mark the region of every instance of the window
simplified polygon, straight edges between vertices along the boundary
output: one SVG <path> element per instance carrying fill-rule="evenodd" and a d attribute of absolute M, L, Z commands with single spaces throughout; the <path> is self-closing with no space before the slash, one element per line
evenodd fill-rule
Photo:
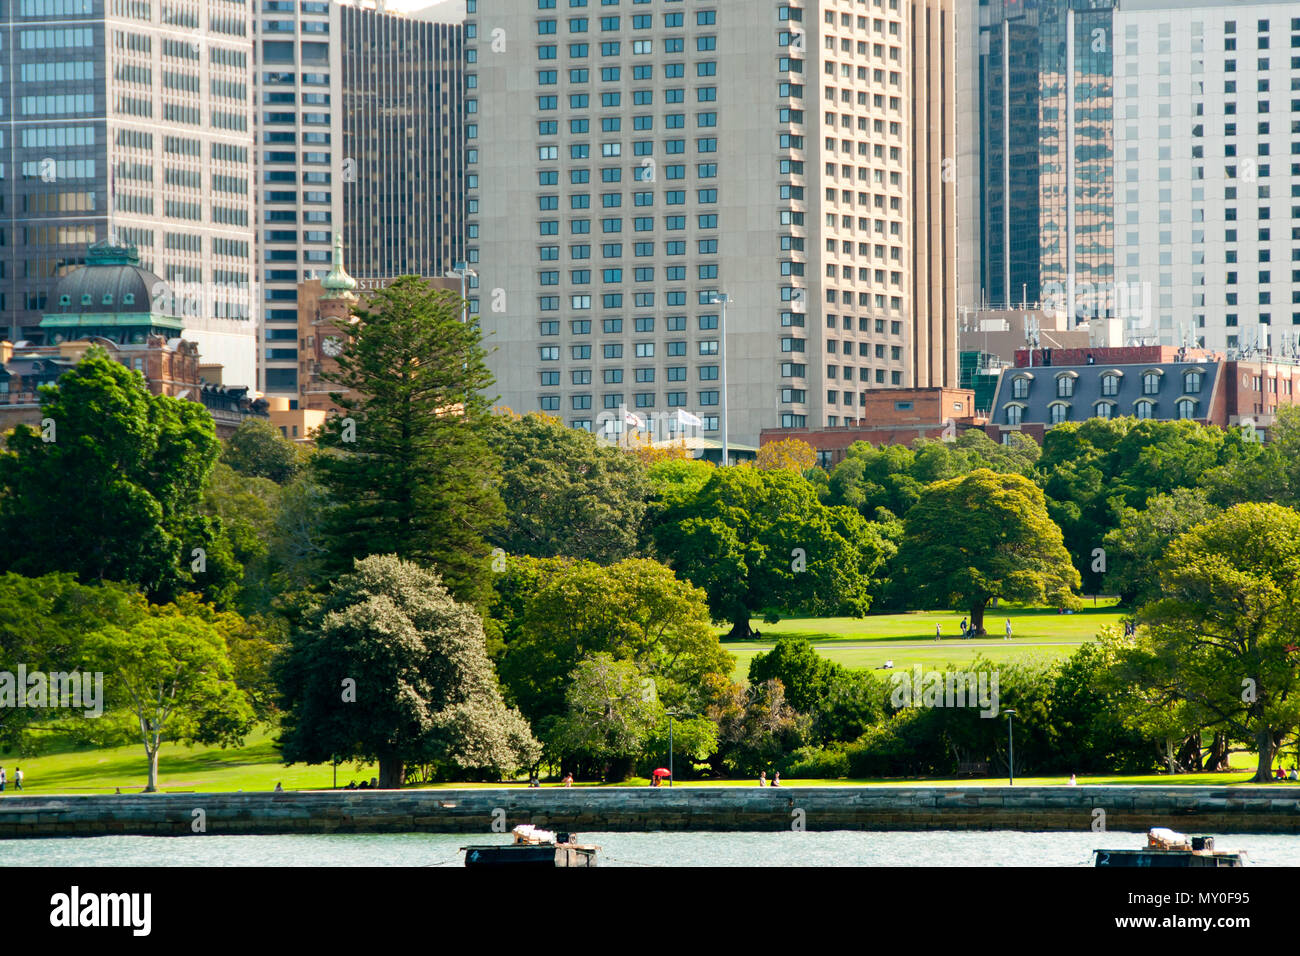
<path fill-rule="evenodd" d="M 1015 399 L 1024 399 L 1029 396 L 1030 380 L 1027 376 L 1022 375 L 1014 379 L 1012 385 L 1012 394 Z"/>
<path fill-rule="evenodd" d="M 1070 404 L 1057 401 L 1050 406 L 1050 422 L 1054 425 L 1065 422 L 1069 418 Z"/>
<path fill-rule="evenodd" d="M 1074 377 L 1069 374 L 1060 374 L 1057 379 L 1057 396 L 1061 398 L 1068 398 L 1073 396 L 1074 392 Z"/>
<path fill-rule="evenodd" d="M 1153 402 L 1143 400 L 1136 403 L 1134 410 L 1135 417 L 1139 419 L 1150 419 L 1154 417 L 1154 410 L 1155 406 Z"/>
<path fill-rule="evenodd" d="M 1196 417 L 1196 400 L 1187 398 L 1178 401 L 1177 406 L 1177 417 L 1180 419 L 1192 419 Z"/>
<path fill-rule="evenodd" d="M 1118 395 L 1121 378 L 1118 374 L 1109 373 L 1102 376 L 1101 381 L 1101 395 L 1112 397 Z"/>
<path fill-rule="evenodd" d="M 1160 386 L 1161 374 L 1159 371 L 1151 370 L 1144 373 L 1142 377 L 1142 393 L 1145 395 L 1153 395 L 1158 394 Z"/>
<path fill-rule="evenodd" d="M 1007 425 L 1018 426 L 1021 424 L 1023 413 L 1023 405 L 1007 405 L 1005 411 L 1006 421 Z"/>
<path fill-rule="evenodd" d="M 1102 401 L 1097 403 L 1095 407 L 1095 413 L 1096 417 L 1104 419 L 1109 419 L 1113 418 L 1115 408 L 1114 403 Z"/>

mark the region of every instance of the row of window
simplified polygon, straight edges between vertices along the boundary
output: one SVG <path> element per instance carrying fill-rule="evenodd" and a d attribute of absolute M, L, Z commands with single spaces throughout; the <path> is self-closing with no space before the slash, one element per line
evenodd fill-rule
<path fill-rule="evenodd" d="M 1078 373 L 1066 371 L 1055 374 L 1056 395 L 1060 398 L 1073 397 Z M 1101 394 L 1105 396 L 1115 396 L 1119 394 L 1123 373 L 1119 370 L 1103 374 L 1100 378 Z M 1141 375 L 1142 395 L 1154 395 L 1159 393 L 1161 381 L 1164 373 L 1160 370 L 1148 370 Z M 1012 398 L 1023 399 L 1029 396 L 1033 373 L 1020 373 L 1012 379 Z M 1204 375 L 1201 371 L 1189 370 L 1183 373 L 1183 392 L 1187 394 L 1199 394 L 1202 388 Z"/>
<path fill-rule="evenodd" d="M 634 30 L 652 29 L 653 25 L 653 17 L 650 13 L 628 16 L 627 20 Z M 599 17 L 599 28 L 601 32 L 619 31 L 622 27 L 623 18 L 618 15 Z M 567 23 L 569 33 L 587 33 L 590 25 L 589 17 L 569 17 Z M 536 21 L 538 35 L 549 35 L 558 33 L 559 20 L 544 18 Z M 682 27 L 684 23 L 684 14 L 680 12 L 669 12 L 662 15 L 664 28 Z M 695 25 L 716 25 L 716 10 L 700 10 L 695 13 Z"/>
<path fill-rule="evenodd" d="M 570 235 L 585 235 L 591 233 L 591 219 L 573 219 L 568 221 Z M 623 218 L 606 218 L 601 220 L 601 231 L 606 234 L 617 234 L 623 232 Z M 560 234 L 559 220 L 539 220 L 539 236 L 556 236 Z M 668 231 L 678 231 L 685 230 L 687 217 L 682 215 L 664 217 L 664 228 Z M 698 229 L 716 230 L 718 226 L 718 214 L 700 214 L 696 216 Z M 652 232 L 655 228 L 655 217 L 637 217 L 632 220 L 634 232 Z"/>
<path fill-rule="evenodd" d="M 1072 405 L 1064 402 L 1055 402 L 1049 406 L 1049 424 L 1056 425 L 1071 420 Z M 1177 419 L 1194 419 L 1199 417 L 1197 413 L 1198 402 L 1194 399 L 1184 398 L 1177 401 L 1175 405 Z M 1133 406 L 1133 416 L 1139 419 L 1152 419 L 1156 417 L 1157 402 L 1149 400 L 1137 400 Z M 1115 402 L 1099 401 L 1093 406 L 1093 417 L 1108 419 L 1117 417 L 1118 406 Z M 1005 408 L 1005 420 L 1008 425 L 1017 426 L 1023 423 L 1024 406 L 1009 403 Z"/>
<path fill-rule="evenodd" d="M 720 402 L 720 394 L 718 390 L 697 391 L 697 405 L 705 407 L 719 406 Z M 588 393 L 570 395 L 570 408 L 575 411 L 592 409 L 593 396 Z M 624 393 L 604 393 L 602 397 L 603 407 L 607 409 L 618 409 L 626 405 Z M 635 408 L 655 408 L 656 392 L 634 393 Z M 666 392 L 666 406 L 671 407 L 686 407 L 688 403 L 688 392 Z M 560 396 L 540 396 L 541 409 L 545 411 L 559 410 Z"/>
<path fill-rule="evenodd" d="M 569 158 L 575 160 L 583 160 L 592 158 L 591 143 L 570 144 L 568 150 Z M 632 142 L 632 156 L 654 156 L 654 140 L 638 140 Z M 615 158 L 623 155 L 623 142 L 608 142 L 600 144 L 600 156 L 604 158 Z M 716 153 L 718 148 L 717 137 L 698 137 L 695 141 L 697 153 Z M 686 139 L 668 139 L 663 141 L 664 152 L 672 156 L 686 153 Z M 538 150 L 538 161 L 557 161 L 559 157 L 559 147 L 555 145 L 539 145 Z"/>
<path fill-rule="evenodd" d="M 601 57 L 622 56 L 623 41 L 604 41 L 599 44 Z M 653 40 L 633 40 L 628 44 L 633 55 L 652 55 L 654 51 Z M 663 52 L 670 54 L 686 52 L 686 41 L 682 38 L 665 38 L 663 42 Z M 709 52 L 717 50 L 716 36 L 701 36 L 695 38 L 694 48 L 698 52 Z M 537 49 L 537 58 L 542 61 L 558 59 L 558 44 L 538 44 Z M 591 44 L 584 42 L 568 44 L 568 56 L 577 60 L 588 57 Z"/>

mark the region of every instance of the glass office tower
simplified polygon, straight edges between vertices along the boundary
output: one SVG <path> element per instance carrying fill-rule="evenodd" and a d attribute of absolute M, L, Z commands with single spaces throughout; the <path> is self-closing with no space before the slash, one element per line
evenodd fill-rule
<path fill-rule="evenodd" d="M 1113 0 L 981 0 L 979 78 L 981 108 L 982 238 L 980 276 L 984 302 L 993 308 L 1009 308 L 1024 302 L 1042 302 L 1064 308 L 1073 301 L 1075 318 L 1108 313 L 1114 279 L 1113 158 Z"/>

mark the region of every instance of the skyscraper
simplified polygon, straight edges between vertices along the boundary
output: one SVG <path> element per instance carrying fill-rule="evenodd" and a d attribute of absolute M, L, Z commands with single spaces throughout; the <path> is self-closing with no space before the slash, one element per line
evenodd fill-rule
<path fill-rule="evenodd" d="M 265 302 L 263 381 L 266 393 L 296 401 L 299 383 L 298 284 L 329 272 L 334 234 L 342 233 L 350 271 L 364 284 L 403 274 L 439 276 L 463 257 L 464 163 L 463 31 L 461 25 L 320 0 L 263 0 L 258 30 L 259 242 Z"/>
<path fill-rule="evenodd" d="M 994 308 L 1010 308 L 1022 302 L 1049 302 L 1081 318 L 1104 313 L 1114 280 L 1113 157 L 1113 0 L 979 0 L 979 49 L 978 68 L 980 152 L 981 236 L 980 286 L 982 303 Z"/>
<path fill-rule="evenodd" d="M 542 409 L 582 428 L 622 427 L 623 408 L 642 418 L 685 409 L 702 420 L 705 435 L 719 437 L 725 377 L 731 439 L 755 444 L 762 426 L 838 425 L 859 419 L 868 388 L 956 384 L 954 179 L 943 161 L 954 155 L 953 20 L 950 0 L 825 0 L 806 4 L 638 2 L 599 5 L 585 0 L 498 0 L 490 5 L 469 0 L 467 15 L 467 258 L 479 272 L 472 307 L 480 313 L 502 402 L 519 410 Z"/>
<path fill-rule="evenodd" d="M 0 38 L 10 68 L 0 92 L 3 110 L 0 227 L 2 242 L 0 289 L 3 335 L 15 340 L 43 341 L 39 324 L 53 280 L 85 262 L 89 244 L 110 239 L 137 249 L 142 265 L 170 283 L 177 301 L 169 304 L 185 319 L 184 337 L 197 341 L 204 361 L 224 364 L 225 382 L 254 385 L 256 299 L 254 266 L 252 89 L 250 85 L 252 0 L 4 0 L 0 5 Z"/>
<path fill-rule="evenodd" d="M 1127 0 L 1116 14 L 1116 272 L 1126 287 L 1142 289 L 1149 308 L 1131 334 L 1154 344 L 1197 345 L 1226 350 L 1268 349 L 1292 357 L 1300 353 L 1300 11 L 1294 2 L 1215 3 L 1204 0 Z"/>

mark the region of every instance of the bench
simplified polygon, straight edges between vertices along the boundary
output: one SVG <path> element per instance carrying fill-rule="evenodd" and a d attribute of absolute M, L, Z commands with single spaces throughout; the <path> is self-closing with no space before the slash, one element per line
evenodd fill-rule
<path fill-rule="evenodd" d="M 959 763 L 957 772 L 958 776 L 965 776 L 980 777 L 987 776 L 988 770 L 988 765 L 986 761 L 963 761 Z"/>

